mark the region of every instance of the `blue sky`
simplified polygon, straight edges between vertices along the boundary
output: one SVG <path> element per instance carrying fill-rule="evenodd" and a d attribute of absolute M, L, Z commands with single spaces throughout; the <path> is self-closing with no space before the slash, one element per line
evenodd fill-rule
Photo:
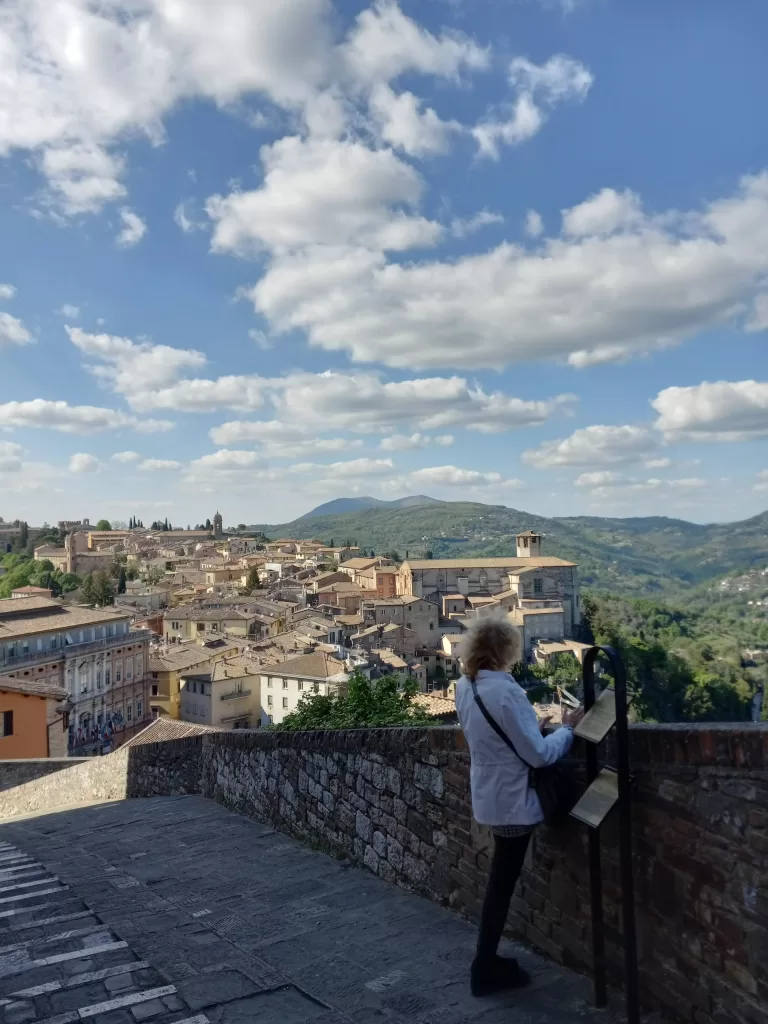
<path fill-rule="evenodd" d="M 0 50 L 10 55 L 0 97 L 0 516 L 25 519 L 163 517 L 185 526 L 221 510 L 227 522 L 280 522 L 340 494 L 423 494 L 500 503 L 547 515 L 670 515 L 701 521 L 744 519 L 768 504 L 766 333 L 768 326 L 768 141 L 761 130 L 768 91 L 764 52 L 768 12 L 761 2 L 586 0 L 566 4 L 536 0 L 381 0 L 367 4 L 325 0 L 192 0 L 178 9 L 164 0 L 114 0 L 95 15 L 85 0 L 9 0 L 0 23 Z"/>

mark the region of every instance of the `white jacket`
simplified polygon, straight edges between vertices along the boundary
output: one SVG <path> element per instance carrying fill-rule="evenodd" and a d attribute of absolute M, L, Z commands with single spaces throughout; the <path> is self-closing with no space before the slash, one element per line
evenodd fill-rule
<path fill-rule="evenodd" d="M 470 681 L 463 675 L 456 686 L 456 706 L 459 719 L 469 747 L 471 758 L 471 790 L 473 813 L 479 824 L 495 826 L 508 825 L 536 825 L 544 819 L 539 797 L 529 784 L 529 769 L 509 748 L 490 726 L 475 702 Z M 478 693 L 489 712 L 509 737 L 522 757 L 534 768 L 552 764 L 567 753 L 573 741 L 573 730 L 569 727 L 561 727 L 546 737 L 542 736 L 536 714 L 524 691 L 510 674 L 498 671 L 481 670 L 476 677 Z"/>

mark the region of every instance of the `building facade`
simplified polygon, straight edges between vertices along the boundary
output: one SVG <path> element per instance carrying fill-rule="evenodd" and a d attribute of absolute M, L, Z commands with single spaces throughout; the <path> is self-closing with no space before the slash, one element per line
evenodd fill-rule
<path fill-rule="evenodd" d="M 277 724 L 294 711 L 305 694 L 313 693 L 327 696 L 336 693 L 347 681 L 349 677 L 343 661 L 324 652 L 316 651 L 310 654 L 288 659 L 281 663 L 261 667 L 261 695 L 262 725 Z"/>
<path fill-rule="evenodd" d="M 0 677 L 0 760 L 13 759 L 59 758 L 68 756 L 68 741 L 69 711 L 66 690 L 54 684 L 38 681 L 31 677 L 18 679 L 7 676 Z"/>
<path fill-rule="evenodd" d="M 239 729 L 258 728 L 261 724 L 262 714 L 260 694 L 260 675 L 256 665 L 241 657 L 233 657 L 217 661 L 207 671 L 190 670 L 181 674 L 181 717 L 184 721 L 227 729 Z"/>
<path fill-rule="evenodd" d="M 131 629 L 130 614 L 112 609 L 94 609 L 66 606 L 55 600 L 29 598 L 0 601 L 0 679 L 33 680 L 66 689 L 71 707 L 69 722 L 69 750 L 75 754 L 100 753 L 117 746 L 150 720 L 147 686 L 147 671 L 150 631 Z"/>

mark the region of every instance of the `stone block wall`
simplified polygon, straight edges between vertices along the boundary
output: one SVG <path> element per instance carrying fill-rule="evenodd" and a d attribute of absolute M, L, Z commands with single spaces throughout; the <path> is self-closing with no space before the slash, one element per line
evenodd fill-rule
<path fill-rule="evenodd" d="M 85 759 L 75 759 L 64 756 L 60 758 L 22 759 L 16 759 L 0 761 L 0 792 L 13 788 L 22 784 L 71 767 Z"/>
<path fill-rule="evenodd" d="M 489 867 L 490 835 L 472 821 L 469 791 L 469 758 L 461 732 L 453 727 L 303 733 L 227 732 L 122 750 L 0 793 L 0 817 L 93 800 L 196 792 L 351 860 L 392 882 L 477 918 Z M 641 987 L 644 1002 L 694 1024 L 768 1024 L 768 982 L 763 965 L 768 961 L 768 726 L 637 726 L 631 730 L 634 790 L 635 870 Z M 538 829 L 510 914 L 509 930 L 564 964 L 583 970 L 590 965 L 590 927 L 586 829 L 575 821 L 558 830 Z M 620 890 L 615 823 L 609 818 L 602 835 L 608 963 L 617 980 L 622 972 Z"/>

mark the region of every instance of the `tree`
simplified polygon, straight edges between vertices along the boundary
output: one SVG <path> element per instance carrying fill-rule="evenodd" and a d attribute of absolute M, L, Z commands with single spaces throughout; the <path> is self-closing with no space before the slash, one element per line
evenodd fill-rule
<path fill-rule="evenodd" d="M 109 531 L 112 529 L 111 525 L 109 521 L 105 519 L 100 519 L 97 523 L 95 529 L 98 531 Z"/>
<path fill-rule="evenodd" d="M 331 548 L 334 548 L 335 546 L 335 541 L 333 537 L 332 537 L 329 542 L 329 545 L 327 545 Z"/>
<path fill-rule="evenodd" d="M 254 567 L 249 572 L 246 581 L 246 588 L 249 593 L 252 593 L 259 588 L 259 576 L 258 569 Z"/>
<path fill-rule="evenodd" d="M 212 530 L 212 525 L 211 521 L 208 517 L 205 522 L 205 530 L 210 531 Z"/>
<path fill-rule="evenodd" d="M 117 583 L 117 594 L 124 594 L 126 591 L 126 571 L 124 566 L 120 566 L 119 571 Z"/>
<path fill-rule="evenodd" d="M 28 525 L 24 520 L 20 525 L 19 544 L 22 549 L 25 549 L 27 546 L 29 538 L 28 529 Z"/>
<path fill-rule="evenodd" d="M 350 677 L 345 691 L 335 695 L 305 694 L 295 712 L 285 717 L 281 723 L 272 728 L 290 731 L 394 726 L 434 724 L 432 719 L 419 707 L 413 705 L 413 699 L 419 691 L 415 680 L 407 680 L 400 689 L 398 678 L 392 675 L 384 676 L 375 681 L 368 680 L 361 672 L 355 672 Z"/>
<path fill-rule="evenodd" d="M 81 598 L 84 604 L 91 605 L 95 604 L 95 591 L 93 578 L 93 574 L 88 574 L 83 580 L 81 590 Z"/>
<path fill-rule="evenodd" d="M 101 606 L 110 605 L 114 602 L 115 592 L 114 584 L 108 573 L 104 572 L 97 572 L 93 574 L 93 590 L 95 603 Z"/>

